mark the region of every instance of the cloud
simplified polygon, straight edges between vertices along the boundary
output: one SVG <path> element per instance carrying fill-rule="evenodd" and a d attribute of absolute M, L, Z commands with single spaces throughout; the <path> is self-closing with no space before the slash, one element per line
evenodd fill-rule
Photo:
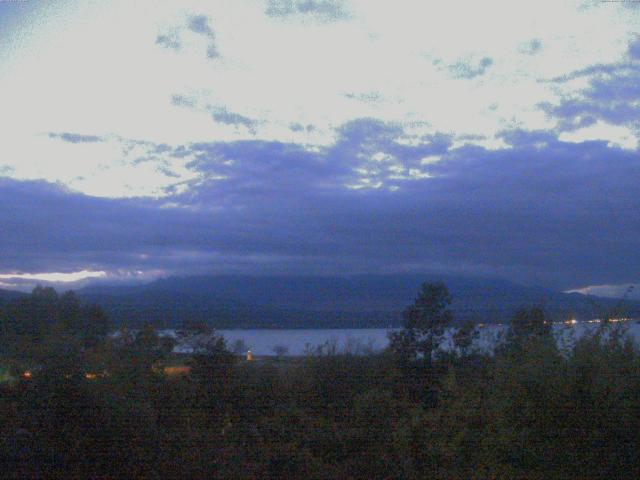
<path fill-rule="evenodd" d="M 95 143 L 104 141 L 103 137 L 91 135 L 84 135 L 72 133 L 54 133 L 53 132 L 49 133 L 49 138 L 59 139 L 66 142 L 73 143 Z"/>
<path fill-rule="evenodd" d="M 6 274 L 0 274 L 0 281 L 5 284 L 17 284 L 24 283 L 33 284 L 33 282 L 60 283 L 68 283 L 77 282 L 92 278 L 102 278 L 106 276 L 105 272 L 85 271 L 71 272 L 58 272 L 26 274 L 17 272 Z"/>
<path fill-rule="evenodd" d="M 575 292 L 583 294 L 594 295 L 604 297 L 615 298 L 624 301 L 625 299 L 640 300 L 640 285 L 636 284 L 626 284 L 622 285 L 594 285 L 571 290 L 567 292 Z"/>
<path fill-rule="evenodd" d="M 193 172 L 186 170 L 184 166 L 190 159 L 173 155 L 173 148 L 166 144 L 127 138 L 112 134 L 99 136 L 51 132 L 45 135 L 38 134 L 28 139 L 14 155 L 6 157 L 7 166 L 0 165 L 0 174 L 20 179 L 46 179 L 52 182 L 57 182 L 70 189 L 98 196 L 114 197 L 149 196 L 164 196 L 165 189 L 173 190 L 183 188 L 185 183 L 192 178 Z"/>
<path fill-rule="evenodd" d="M 346 6 L 346 2 L 342 0 L 268 0 L 265 12 L 269 17 L 284 18 L 295 15 L 310 16 L 318 20 L 325 21 L 335 21 L 348 19 L 352 16 Z"/>
<path fill-rule="evenodd" d="M 256 120 L 236 112 L 232 112 L 225 105 L 213 105 L 194 96 L 178 94 L 171 95 L 171 103 L 176 106 L 197 110 L 205 111 L 209 113 L 214 121 L 223 124 L 238 127 L 245 127 L 251 134 L 255 135 L 257 126 L 259 122 Z"/>
<path fill-rule="evenodd" d="M 1 247 L 8 256 L 0 264 L 0 272 L 7 273 L 18 271 L 26 273 L 55 272 L 69 273 L 84 270 L 101 271 L 96 265 L 103 265 L 108 272 L 120 269 L 140 269 L 145 263 L 142 248 L 155 252 L 157 262 L 160 251 L 179 248 L 179 244 L 169 248 L 164 232 L 174 221 L 177 228 L 185 227 L 189 220 L 158 208 L 158 203 L 146 200 L 115 200 L 92 197 L 71 192 L 52 183 L 0 179 L 1 214 L 3 218 L 3 235 L 0 241 Z M 87 268 L 75 268 L 81 263 Z"/>
<path fill-rule="evenodd" d="M 187 18 L 185 23 L 176 27 L 169 31 L 158 34 L 155 43 L 165 48 L 177 51 L 181 51 L 186 42 L 184 36 L 185 30 L 200 37 L 203 37 L 206 41 L 206 56 L 210 59 L 215 59 L 221 57 L 217 47 L 215 32 L 210 23 L 209 17 L 205 15 L 192 15 Z"/>
<path fill-rule="evenodd" d="M 444 67 L 449 74 L 454 78 L 459 79 L 472 79 L 484 75 L 493 64 L 492 58 L 486 56 L 479 58 L 470 55 L 464 58 L 458 59 L 455 63 L 446 64 L 441 58 L 436 58 L 432 63 L 437 67 Z"/>
<path fill-rule="evenodd" d="M 126 276 L 134 272 L 203 273 L 227 271 L 321 273 L 448 270 L 460 272 L 497 274 L 527 281 L 570 287 L 638 281 L 638 161 L 631 137 L 638 134 L 638 44 L 630 19 L 600 11 L 578 12 L 570 5 L 553 6 L 553 15 L 538 5 L 500 5 L 508 21 L 495 22 L 494 8 L 479 4 L 462 16 L 456 8 L 413 1 L 416 8 L 399 7 L 391 2 L 290 1 L 213 3 L 190 15 L 181 8 L 159 7 L 144 18 L 132 13 L 116 42 L 103 42 L 115 25 L 99 22 L 68 31 L 61 26 L 57 42 L 36 42 L 51 62 L 25 62 L 24 76 L 11 75 L 10 62 L 1 89 L 6 112 L 24 111 L 24 121 L 6 114 L 3 123 L 18 134 L 3 141 L 3 173 L 17 179 L 0 184 L 0 273 L 101 271 Z M 129 198 L 95 198 L 78 193 Z M 225 63 L 206 61 L 223 54 Z M 67 46 L 48 51 L 46 43 Z M 431 65 L 424 57 L 444 59 Z M 46 177 L 51 183 L 26 181 Z M 33 137 L 32 132 L 57 132 Z"/>
<path fill-rule="evenodd" d="M 255 120 L 237 113 L 231 112 L 224 106 L 214 106 L 209 108 L 212 118 L 217 122 L 229 125 L 240 126 L 244 126 L 250 131 L 255 133 L 255 127 L 257 123 Z"/>
<path fill-rule="evenodd" d="M 593 126 L 599 123 L 629 127 L 632 131 L 636 131 L 636 137 L 640 129 L 640 61 L 623 62 L 593 65 L 589 67 L 552 80 L 561 87 L 560 99 L 557 103 L 545 102 L 540 105 L 550 116 L 558 120 L 558 128 L 562 131 L 571 131 Z M 581 88 L 572 87 L 576 80 L 587 84 Z"/>
<path fill-rule="evenodd" d="M 535 38 L 519 46 L 519 52 L 528 55 L 534 55 L 538 53 L 542 50 L 542 40 Z"/>
<path fill-rule="evenodd" d="M 289 129 L 294 132 L 303 132 L 310 133 L 316 130 L 315 126 L 310 124 L 304 125 L 298 122 L 294 122 L 289 125 Z"/>
<path fill-rule="evenodd" d="M 640 224 L 636 194 L 640 168 L 635 154 L 599 141 L 574 143 L 560 141 L 553 132 L 508 131 L 501 136 L 508 149 L 489 150 L 476 146 L 453 147 L 452 137 L 444 135 L 426 136 L 413 146 L 401 143 L 405 131 L 397 124 L 365 118 L 343 124 L 333 145 L 311 150 L 296 144 L 258 140 L 198 143 L 169 148 L 169 156 L 192 158 L 187 167 L 196 174 L 189 188 L 162 198 L 101 199 L 73 193 L 44 182 L 0 181 L 0 217 L 2 221 L 0 272 L 46 272 L 105 271 L 110 276 L 134 271 L 174 273 L 246 272 L 251 273 L 355 273 L 399 271 L 438 271 L 505 276 L 516 280 L 563 288 L 638 281 Z"/>
<path fill-rule="evenodd" d="M 177 94 L 171 95 L 171 104 L 182 107 L 195 108 L 197 105 L 196 99 L 185 95 Z"/>
<path fill-rule="evenodd" d="M 189 18 L 188 23 L 188 27 L 191 31 L 208 39 L 207 54 L 208 58 L 212 59 L 220 57 L 216 44 L 215 34 L 209 22 L 209 18 L 204 15 L 197 15 Z"/>
<path fill-rule="evenodd" d="M 180 50 L 182 46 L 181 40 L 177 33 L 173 32 L 175 33 L 169 34 L 160 34 L 156 37 L 156 41 L 155 43 L 165 48 L 170 49 L 176 51 Z"/>
<path fill-rule="evenodd" d="M 208 17 L 204 15 L 196 15 L 189 18 L 188 25 L 189 29 L 194 32 L 205 36 L 212 39 L 215 38 L 214 32 L 209 23 Z"/>
<path fill-rule="evenodd" d="M 347 98 L 355 100 L 372 105 L 377 105 L 383 102 L 384 98 L 380 92 L 367 92 L 363 93 L 346 93 L 344 96 Z"/>

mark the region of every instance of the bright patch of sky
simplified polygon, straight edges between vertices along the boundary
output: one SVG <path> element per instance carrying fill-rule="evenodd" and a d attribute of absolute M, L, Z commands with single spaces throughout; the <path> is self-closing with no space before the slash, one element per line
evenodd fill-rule
<path fill-rule="evenodd" d="M 60 283 L 75 282 L 91 278 L 98 278 L 105 277 L 106 273 L 102 271 L 91 271 L 83 270 L 83 271 L 64 273 L 16 273 L 0 274 L 0 280 L 15 282 L 18 281 L 30 280 L 48 282 L 62 282 Z"/>
<path fill-rule="evenodd" d="M 99 270 L 84 270 L 73 272 L 9 273 L 0 274 L 0 288 L 25 291 L 31 291 L 36 285 L 49 285 L 59 289 L 79 288 L 89 283 L 94 284 L 104 283 L 109 284 L 132 284 L 150 281 L 166 275 L 165 271 L 154 269 L 150 269 L 146 271 L 137 270 L 115 269 L 108 272 Z"/>
<path fill-rule="evenodd" d="M 605 140 L 611 146 L 632 150 L 638 149 L 638 138 L 629 127 L 611 125 L 603 122 L 598 122 L 593 125 L 575 130 L 571 132 L 563 132 L 558 138 L 563 141 L 578 143 L 593 140 Z"/>
<path fill-rule="evenodd" d="M 621 285 L 596 285 L 570 290 L 568 292 L 574 292 L 584 294 L 621 299 L 621 301 L 628 299 L 640 300 L 640 285 L 628 284 Z"/>
<path fill-rule="evenodd" d="M 334 144 L 337 129 L 348 121 L 368 117 L 402 125 L 406 136 L 397 141 L 418 144 L 422 135 L 440 133 L 454 135 L 454 148 L 471 142 L 489 149 L 509 148 L 499 137 L 501 131 L 553 129 L 557 123 L 540 105 L 556 104 L 582 80 L 560 84 L 547 81 L 596 64 L 622 61 L 634 33 L 640 30 L 638 10 L 600 2 L 516 2 L 499 0 L 482 2 L 358 1 L 273 2 L 228 0 L 169 2 L 116 0 L 41 2 L 17 16 L 0 45 L 0 132 L 0 170 L 17 179 L 44 179 L 90 195 L 110 197 L 163 196 L 198 180 L 198 173 L 189 168 L 190 159 L 153 146 L 177 147 L 195 142 L 224 142 L 236 140 L 264 140 L 296 143 L 311 151 Z M 626 149 L 637 149 L 637 128 L 599 124 L 563 134 L 567 141 L 603 140 Z M 363 181 L 348 188 L 377 187 L 379 181 Z M 405 177 L 424 178 L 428 174 L 407 170 Z"/>

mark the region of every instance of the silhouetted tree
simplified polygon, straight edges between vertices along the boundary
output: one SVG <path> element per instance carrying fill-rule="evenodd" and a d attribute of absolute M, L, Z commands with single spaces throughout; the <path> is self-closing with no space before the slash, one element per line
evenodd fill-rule
<path fill-rule="evenodd" d="M 109 332 L 110 324 L 108 317 L 99 305 L 92 305 L 83 308 L 81 313 L 82 317 L 82 330 L 81 332 L 86 346 L 94 346 L 101 342 L 108 333 Z"/>
<path fill-rule="evenodd" d="M 409 306 L 403 313 L 404 325 L 402 330 L 391 335 L 391 349 L 402 358 L 412 360 L 421 357 L 427 366 L 431 364 L 433 355 L 437 350 L 442 342 L 445 330 L 452 322 L 452 313 L 448 308 L 451 302 L 451 298 L 447 287 L 442 283 L 424 283 L 413 305 Z"/>
<path fill-rule="evenodd" d="M 278 358 L 280 360 L 287 354 L 289 350 L 287 346 L 281 345 L 276 345 L 271 349 Z"/>
<path fill-rule="evenodd" d="M 547 319 L 543 310 L 539 307 L 533 307 L 529 308 L 521 308 L 515 313 L 510 322 L 506 337 L 506 348 L 520 348 L 530 341 L 535 340 L 552 339 L 552 323 Z"/>
<path fill-rule="evenodd" d="M 67 291 L 60 297 L 59 302 L 60 330 L 71 333 L 74 332 L 80 332 L 82 329 L 82 321 L 81 316 L 82 314 L 80 302 L 76 295 L 73 291 Z"/>
<path fill-rule="evenodd" d="M 474 323 L 470 322 L 466 322 L 461 326 L 459 327 L 453 336 L 453 341 L 454 345 L 459 351 L 461 356 L 465 356 L 469 354 L 471 348 L 474 342 L 478 337 L 479 333 Z"/>
<path fill-rule="evenodd" d="M 244 355 L 249 349 L 245 342 L 241 339 L 237 339 L 233 344 L 232 349 L 233 353 L 237 355 Z"/>

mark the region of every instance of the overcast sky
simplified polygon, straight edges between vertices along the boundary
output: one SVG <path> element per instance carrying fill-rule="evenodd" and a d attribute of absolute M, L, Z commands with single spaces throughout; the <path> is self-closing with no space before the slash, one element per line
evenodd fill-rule
<path fill-rule="evenodd" d="M 571 1 L 501 1 L 461 2 L 361 0 L 69 1 L 0 1 L 0 288 L 42 280 L 74 280 L 90 277 L 119 281 L 188 273 L 335 274 L 402 272 L 436 272 L 501 277 L 524 283 L 588 291 L 640 282 L 640 2 Z"/>

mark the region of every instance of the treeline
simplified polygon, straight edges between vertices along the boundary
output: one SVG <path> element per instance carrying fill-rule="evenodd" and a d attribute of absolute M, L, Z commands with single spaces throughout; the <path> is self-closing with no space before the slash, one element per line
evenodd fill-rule
<path fill-rule="evenodd" d="M 476 329 L 469 324 L 458 330 L 455 352 L 442 351 L 443 332 L 452 320 L 448 290 L 441 284 L 426 284 L 404 315 L 404 329 L 392 338 L 390 350 L 372 356 L 320 346 L 301 358 L 274 358 L 248 362 L 228 351 L 223 339 L 213 335 L 201 336 L 196 355 L 176 359 L 170 340 L 160 339 L 149 325 L 136 336 L 126 334 L 83 345 L 72 366 L 54 354 L 31 378 L 3 384 L 0 403 L 3 474 L 9 478 L 39 478 L 334 479 L 355 478 L 378 479 L 631 479 L 640 478 L 640 353 L 620 328 L 605 324 L 566 347 L 558 346 L 542 309 L 519 310 L 494 356 L 481 355 L 475 348 Z M 188 374 L 167 376 L 162 366 L 182 364 L 190 368 Z"/>
<path fill-rule="evenodd" d="M 0 346 L 6 355 L 19 357 L 21 352 L 32 355 L 38 347 L 43 347 L 54 338 L 72 341 L 82 347 L 87 347 L 95 345 L 102 341 L 111 327 L 107 316 L 99 306 L 82 304 L 73 291 L 68 291 L 59 296 L 54 288 L 37 286 L 30 295 L 16 297 L 0 305 Z"/>

